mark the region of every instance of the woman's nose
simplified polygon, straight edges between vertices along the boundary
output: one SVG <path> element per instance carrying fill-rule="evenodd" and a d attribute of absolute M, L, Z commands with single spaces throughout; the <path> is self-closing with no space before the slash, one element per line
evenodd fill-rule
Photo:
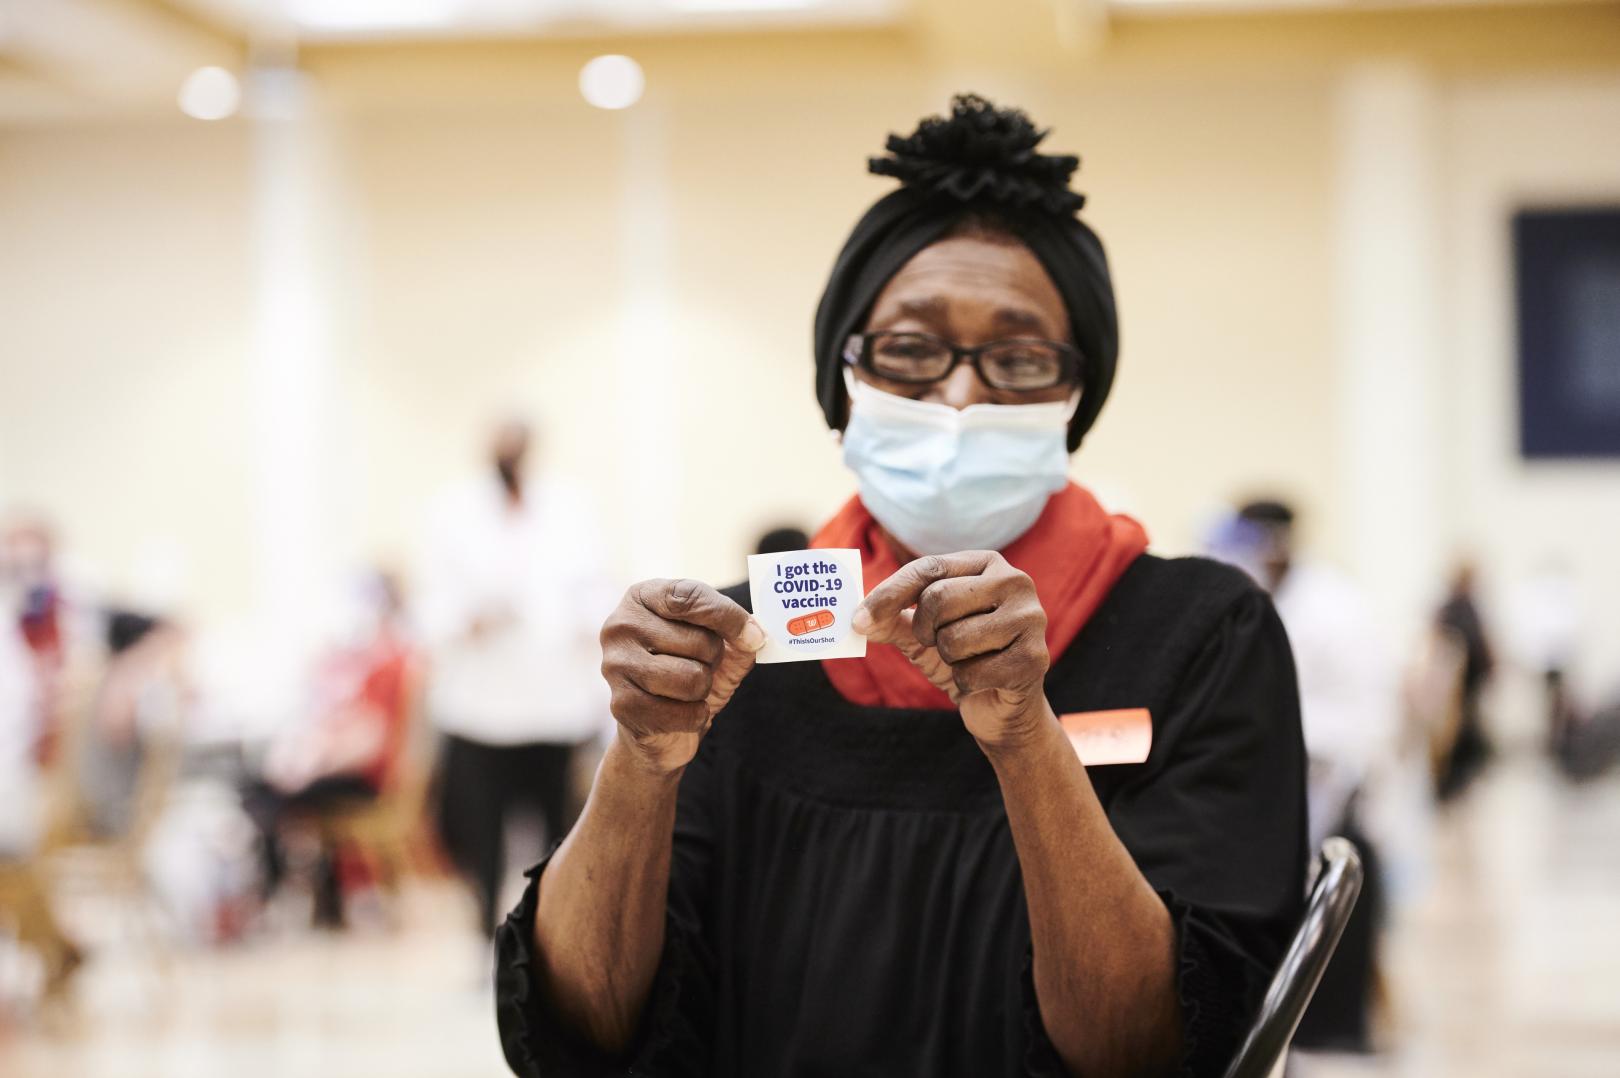
<path fill-rule="evenodd" d="M 945 404 L 960 410 L 975 404 L 988 403 L 993 399 L 989 388 L 979 377 L 977 372 L 970 364 L 961 363 L 946 378 L 932 387 L 932 391 L 926 399 Z"/>

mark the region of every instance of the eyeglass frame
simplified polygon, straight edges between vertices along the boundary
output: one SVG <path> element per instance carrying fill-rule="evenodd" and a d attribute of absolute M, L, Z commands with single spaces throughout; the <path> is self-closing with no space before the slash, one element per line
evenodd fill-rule
<path fill-rule="evenodd" d="M 1043 338 L 1027 337 L 1002 338 L 971 347 L 961 346 L 940 336 L 922 331 L 896 330 L 853 332 L 846 340 L 842 356 L 844 362 L 887 381 L 908 385 L 931 385 L 946 380 L 963 361 L 969 362 L 982 382 L 987 386 L 1007 392 L 1039 393 L 1063 386 L 1080 386 L 1084 372 L 1085 354 L 1071 344 Z M 1046 386 L 1022 388 L 997 386 L 990 381 L 981 365 L 982 354 L 994 348 L 1019 343 L 1049 346 L 1055 349 L 1063 363 L 1058 381 Z M 919 337 L 938 343 L 951 353 L 951 362 L 938 377 L 922 379 L 897 377 L 876 368 L 872 358 L 872 345 L 876 338 L 891 336 Z"/>

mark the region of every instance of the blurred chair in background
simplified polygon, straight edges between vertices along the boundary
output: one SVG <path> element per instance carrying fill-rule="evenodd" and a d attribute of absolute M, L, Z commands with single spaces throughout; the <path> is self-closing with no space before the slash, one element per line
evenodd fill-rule
<path fill-rule="evenodd" d="M 143 861 L 148 841 L 167 806 L 183 755 L 183 732 L 193 697 L 184 670 L 185 633 L 174 623 L 142 614 L 116 610 L 107 616 L 107 655 L 102 669 L 76 668 L 63 679 L 59 693 L 61 746 L 50 771 L 53 794 L 43 848 L 53 898 L 88 910 L 82 922 L 110 926 L 148 950 L 157 973 L 168 973 L 168 937 L 163 908 Z"/>
<path fill-rule="evenodd" d="M 44 811 L 45 787 L 34 751 L 37 732 L 34 673 L 21 633 L 9 621 L 0 623 L 0 931 L 12 935 L 20 945 L 36 954 L 44 970 L 44 992 L 47 999 L 62 996 L 82 956 L 55 918 L 47 886 L 35 857 Z"/>
<path fill-rule="evenodd" d="M 583 497 L 553 481 L 532 481 L 527 471 L 531 432 L 524 423 L 513 421 L 501 425 L 492 439 L 489 470 L 445 493 L 436 503 L 422 581 L 422 621 L 433 650 L 427 702 L 433 722 L 447 735 L 440 779 L 440 826 L 447 850 L 476 893 L 480 931 L 492 937 L 505 871 L 508 827 L 540 823 L 549 842 L 561 840 L 577 811 L 570 789 L 571 762 L 578 746 L 602 731 L 607 692 L 599 674 L 598 630 L 612 602 L 601 585 L 599 531 Z"/>
<path fill-rule="evenodd" d="M 74 974 L 84 960 L 82 952 L 68 938 L 54 914 L 47 885 L 37 863 L 28 861 L 0 860 L 0 931 L 11 933 L 20 945 L 36 954 L 43 968 L 42 998 L 51 1003 L 66 996 Z"/>

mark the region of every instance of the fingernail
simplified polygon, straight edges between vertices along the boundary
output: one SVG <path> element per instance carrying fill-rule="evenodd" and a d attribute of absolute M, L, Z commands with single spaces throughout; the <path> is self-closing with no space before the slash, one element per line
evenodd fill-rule
<path fill-rule="evenodd" d="M 739 644 L 747 651 L 756 652 L 765 646 L 768 638 L 762 627 L 750 617 L 739 637 Z"/>
<path fill-rule="evenodd" d="M 872 616 L 863 604 L 856 611 L 851 622 L 852 629 L 856 632 L 865 635 L 872 628 L 873 622 Z"/>

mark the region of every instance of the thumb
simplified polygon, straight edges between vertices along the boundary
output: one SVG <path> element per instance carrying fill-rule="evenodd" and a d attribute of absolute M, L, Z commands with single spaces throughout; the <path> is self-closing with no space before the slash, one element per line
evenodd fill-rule
<path fill-rule="evenodd" d="M 879 621 L 868 616 L 870 628 L 866 635 L 869 642 L 893 645 L 937 687 L 955 702 L 959 699 L 951 669 L 941 658 L 936 648 L 920 643 L 913 630 L 914 609 L 903 609 L 893 616 Z M 858 611 L 851 624 L 858 629 L 863 611 Z"/>
<path fill-rule="evenodd" d="M 854 631 L 862 634 L 871 642 L 899 645 L 917 643 L 911 628 L 913 609 L 909 608 L 898 610 L 880 619 L 864 601 L 857 609 L 851 621 L 851 626 Z"/>
<path fill-rule="evenodd" d="M 913 630 L 914 609 L 903 609 L 881 619 L 874 616 L 868 608 L 862 606 L 856 611 L 851 623 L 853 629 L 863 634 L 869 642 L 894 645 L 910 658 L 914 658 L 924 647 L 917 639 Z"/>
<path fill-rule="evenodd" d="M 709 694 L 705 702 L 711 718 L 726 706 L 738 686 L 755 664 L 757 651 L 764 641 L 764 631 L 750 615 L 737 643 L 728 640 L 724 642 L 722 655 L 714 670 Z"/>

